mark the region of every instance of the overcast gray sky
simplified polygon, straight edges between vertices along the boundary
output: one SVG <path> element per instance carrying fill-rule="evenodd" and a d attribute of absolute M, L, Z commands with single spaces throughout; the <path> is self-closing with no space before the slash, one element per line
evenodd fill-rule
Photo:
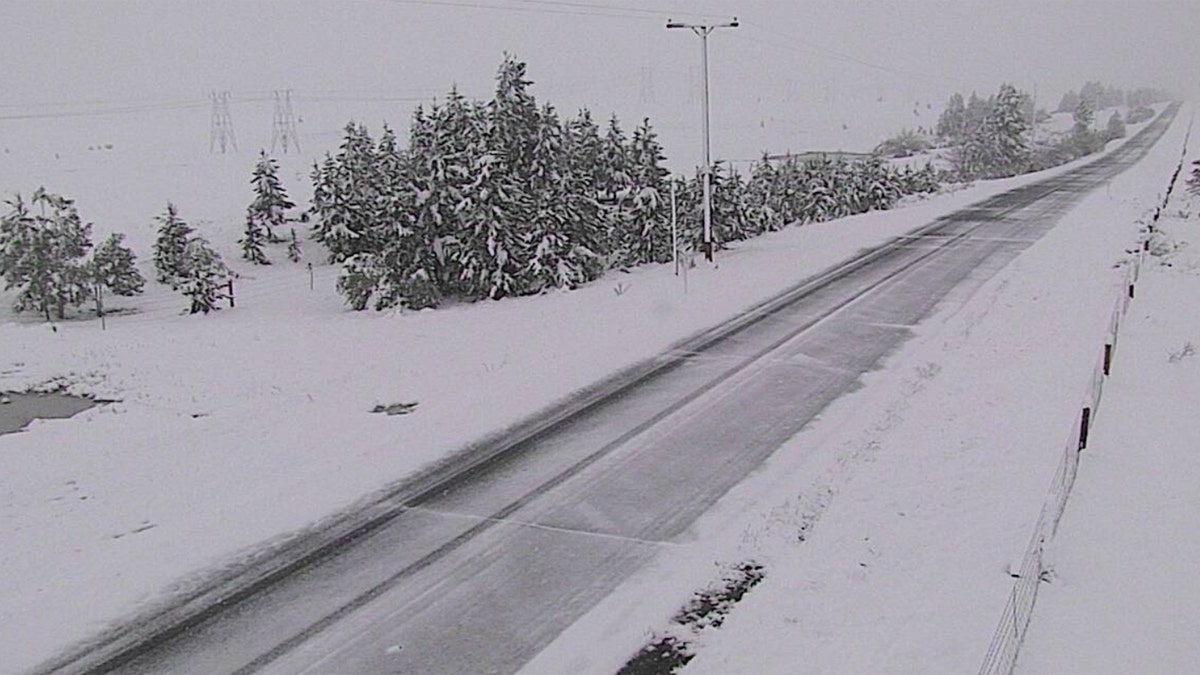
<path fill-rule="evenodd" d="M 528 63 L 536 95 L 568 114 L 585 105 L 601 118 L 616 110 L 629 128 L 643 115 L 650 115 L 674 161 L 686 164 L 698 161 L 700 42 L 689 33 L 664 29 L 666 18 L 694 21 L 739 17 L 741 28 L 716 32 L 710 39 L 715 154 L 731 158 L 753 157 L 760 152 L 859 145 L 893 129 L 929 123 L 952 91 L 991 93 L 1003 81 L 1038 92 L 1039 103 L 1053 108 L 1064 91 L 1092 78 L 1123 87 L 1162 86 L 1192 98 L 1200 81 L 1200 3 L 1195 0 L 879 1 L 874 2 L 515 0 L 76 0 L 0 0 L 0 54 L 5 80 L 0 92 L 0 136 L 13 133 L 13 118 L 61 114 L 63 125 L 82 124 L 93 112 L 123 107 L 125 117 L 153 113 L 147 106 L 195 104 L 204 116 L 208 90 L 230 90 L 235 102 L 261 100 L 277 89 L 293 88 L 304 134 L 333 146 L 338 125 L 353 116 L 374 126 L 384 118 L 403 129 L 416 102 L 445 92 L 455 82 L 469 96 L 487 97 L 501 53 L 509 50 Z M 266 104 L 234 113 L 244 118 L 272 112 Z"/>

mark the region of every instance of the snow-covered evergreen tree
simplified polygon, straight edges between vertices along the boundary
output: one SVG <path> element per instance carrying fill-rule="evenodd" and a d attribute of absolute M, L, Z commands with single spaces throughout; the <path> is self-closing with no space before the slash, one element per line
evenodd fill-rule
<path fill-rule="evenodd" d="M 182 263 L 185 249 L 193 230 L 179 215 L 177 209 L 173 203 L 168 202 L 166 211 L 155 219 L 159 224 L 156 241 L 153 246 L 153 258 L 157 282 L 168 284 L 175 288 L 179 279 L 183 274 Z"/>
<path fill-rule="evenodd" d="M 989 107 L 982 119 L 955 150 L 952 160 L 959 175 L 965 179 L 1004 177 L 1015 175 L 1024 171 L 1029 167 L 1029 151 L 1026 137 L 1030 123 L 1024 111 L 1026 96 L 1011 85 L 1003 84 L 997 95 L 989 100 Z M 972 103 L 977 99 L 973 94 Z"/>
<path fill-rule="evenodd" d="M 263 248 L 268 239 L 267 229 L 252 211 L 247 213 L 246 221 L 243 236 L 238 242 L 241 246 L 243 258 L 252 263 L 262 265 L 269 265 L 270 261 L 266 258 Z"/>
<path fill-rule="evenodd" d="M 622 223 L 627 229 L 622 235 L 622 247 L 627 253 L 626 260 L 633 265 L 654 262 L 664 262 L 670 259 L 669 205 L 664 199 L 663 189 L 668 172 L 662 165 L 665 160 L 665 156 L 647 117 L 634 131 L 627 151 L 630 194 L 628 218 Z"/>
<path fill-rule="evenodd" d="M 1108 140 L 1112 140 L 1125 137 L 1127 133 L 1126 126 L 1119 112 L 1114 111 L 1107 122 L 1105 134 Z"/>
<path fill-rule="evenodd" d="M 267 155 L 265 151 L 260 151 L 260 155 L 253 171 L 252 181 L 255 197 L 248 209 L 248 219 L 254 220 L 266 236 L 266 240 L 275 243 L 280 243 L 284 240 L 279 232 L 287 220 L 287 212 L 295 206 L 288 196 L 278 177 L 278 166 L 275 160 Z"/>
<path fill-rule="evenodd" d="M 613 113 L 601 142 L 597 176 L 598 197 L 609 253 L 609 267 L 626 266 L 629 253 L 624 235 L 630 228 L 629 204 L 632 190 L 628 153 L 628 141 L 617 116 Z"/>
<path fill-rule="evenodd" d="M 183 252 L 180 263 L 182 273 L 178 285 L 179 291 L 191 300 L 189 312 L 193 314 L 201 312 L 206 314 L 216 309 L 218 300 L 229 298 L 226 287 L 232 275 L 217 252 L 212 250 L 207 241 L 202 237 L 197 236 L 188 240 Z"/>
<path fill-rule="evenodd" d="M 522 276 L 526 250 L 517 214 L 529 212 L 522 202 L 525 197 L 523 190 L 495 153 L 486 152 L 477 155 L 472 171 L 472 183 L 465 187 L 458 213 L 463 229 L 460 244 L 455 247 L 455 263 L 462 292 L 470 299 L 497 299 L 523 292 Z"/>
<path fill-rule="evenodd" d="M 90 266 L 94 282 L 118 296 L 131 296 L 142 292 L 146 280 L 136 267 L 136 254 L 123 244 L 124 234 L 112 233 L 93 253 Z"/>
<path fill-rule="evenodd" d="M 506 53 L 497 73 L 495 93 L 488 110 L 490 121 L 489 134 L 490 138 L 489 149 L 502 163 L 493 166 L 493 172 L 499 167 L 512 172 L 518 180 L 524 179 L 532 168 L 531 163 L 540 123 L 538 104 L 529 89 L 533 83 L 526 76 L 526 64 Z"/>
<path fill-rule="evenodd" d="M 586 230 L 595 229 L 595 210 L 588 206 L 595 201 L 583 198 L 590 182 L 588 176 L 574 177 L 570 146 L 570 133 L 561 123 L 553 107 L 548 104 L 541 107 L 538 133 L 531 156 L 529 183 L 533 217 L 529 223 L 526 246 L 529 252 L 523 280 L 527 292 L 536 293 L 548 288 L 573 288 L 590 279 L 597 264 L 596 255 L 585 243 L 595 237 Z"/>
<path fill-rule="evenodd" d="M 1021 173 L 1027 169 L 1029 153 L 1026 137 L 1030 128 L 1030 120 L 1024 112 L 1026 96 L 1010 84 L 1005 84 L 1000 87 L 990 114 L 985 122 L 985 128 L 990 136 L 991 152 L 991 175 L 1008 177 Z"/>
<path fill-rule="evenodd" d="M 291 227 L 290 232 L 290 236 L 287 249 L 287 256 L 289 260 L 294 263 L 299 262 L 303 256 L 303 252 L 298 238 L 295 229 Z"/>
<path fill-rule="evenodd" d="M 1074 112 L 1077 108 L 1080 102 L 1080 97 L 1078 93 L 1073 90 L 1068 90 L 1062 97 L 1056 111 L 1064 113 L 1069 112 Z"/>
<path fill-rule="evenodd" d="M 1200 160 L 1198 160 L 1193 162 L 1193 168 L 1189 177 L 1186 182 L 1188 194 L 1200 196 Z"/>
<path fill-rule="evenodd" d="M 486 110 L 480 103 L 465 99 L 455 86 L 448 94 L 444 105 L 432 107 L 424 119 L 414 118 L 410 142 L 411 172 L 416 215 L 414 226 L 422 243 L 421 267 L 445 292 L 455 295 L 472 295 L 463 268 L 463 256 L 474 247 L 473 241 L 474 233 L 464 222 L 461 213 L 464 198 L 474 180 L 473 169 L 487 150 L 486 131 L 487 125 Z"/>
<path fill-rule="evenodd" d="M 1081 93 L 1080 100 L 1073 113 L 1074 123 L 1068 141 L 1071 147 L 1072 158 L 1090 155 L 1103 149 L 1106 140 L 1093 129 L 1095 118 L 1094 94 L 1084 98 Z"/>
<path fill-rule="evenodd" d="M 347 125 L 343 142 L 336 157 L 327 155 L 324 162 L 313 170 L 314 195 L 310 212 L 314 221 L 312 237 L 327 246 L 330 262 L 340 262 L 360 252 L 376 252 L 382 249 L 390 234 L 386 210 L 388 205 L 384 197 L 376 148 L 365 126 L 351 122 Z"/>
<path fill-rule="evenodd" d="M 6 290 L 17 289 L 18 293 L 13 306 L 14 311 L 37 310 L 50 320 L 52 310 L 59 319 L 65 318 L 66 307 L 80 305 L 88 297 L 89 281 L 84 257 L 92 246 L 90 239 L 91 225 L 82 222 L 72 201 L 39 188 L 33 195 L 29 206 L 18 195 L 7 201 L 12 210 L 0 219 L 0 274 L 4 277 Z"/>
<path fill-rule="evenodd" d="M 753 213 L 750 217 L 761 225 L 764 230 L 773 231 L 781 229 L 786 225 L 782 215 L 781 199 L 778 193 L 780 186 L 780 173 L 765 153 L 752 169 L 750 178 L 747 183 L 747 206 Z"/>
<path fill-rule="evenodd" d="M 601 150 L 601 141 L 598 128 L 587 109 L 582 109 L 577 116 L 568 122 L 565 136 L 567 173 L 569 209 L 578 216 L 577 226 L 572 233 L 572 240 L 580 256 L 585 260 L 584 269 L 587 280 L 596 279 L 606 270 L 608 252 L 607 235 L 599 201 L 599 166 Z"/>
<path fill-rule="evenodd" d="M 965 102 L 961 94 L 956 92 L 950 98 L 945 109 L 939 117 L 936 129 L 937 136 L 944 141 L 954 145 L 961 143 L 966 134 L 967 120 L 967 111 Z"/>

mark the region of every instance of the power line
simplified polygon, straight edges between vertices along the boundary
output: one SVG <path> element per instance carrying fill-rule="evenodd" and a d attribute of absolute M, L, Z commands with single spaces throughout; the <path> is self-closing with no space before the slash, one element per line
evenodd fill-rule
<path fill-rule="evenodd" d="M 785 39 L 787 43 L 781 43 L 745 34 L 732 34 L 733 38 L 798 53 L 805 53 L 795 45 L 803 46 L 810 52 L 814 52 L 829 58 L 858 65 L 870 69 L 898 76 L 957 86 L 967 83 L 942 76 L 897 68 L 865 60 L 851 54 L 832 49 L 808 40 L 804 40 L 756 23 L 743 22 L 744 25 L 751 26 L 755 29 Z"/>
<path fill-rule="evenodd" d="M 706 14 L 672 9 L 668 11 L 663 11 L 659 9 L 647 9 L 642 7 L 616 6 L 582 2 L 570 2 L 563 0 L 510 0 L 516 2 L 528 4 L 580 8 L 597 9 L 607 11 L 619 11 L 639 13 L 649 18 L 659 19 L 665 15 L 702 18 L 713 18 L 720 15 Z"/>
<path fill-rule="evenodd" d="M 458 0 L 381 0 L 394 4 L 418 5 L 423 6 L 511 11 L 534 13 L 645 20 L 656 18 L 659 14 L 653 16 L 626 11 L 602 9 L 592 9 L 573 3 L 557 3 L 565 6 L 561 8 L 552 7 L 490 4 L 480 1 Z"/>
<path fill-rule="evenodd" d="M 5 115 L 0 115 L 0 120 L 19 120 L 63 118 L 129 114 L 134 113 L 197 109 L 202 108 L 207 104 L 202 101 L 191 100 L 171 103 L 131 105 L 107 108 L 103 107 L 83 110 L 25 113 L 20 113 Z M 68 104 L 53 104 L 57 105 L 70 105 Z"/>

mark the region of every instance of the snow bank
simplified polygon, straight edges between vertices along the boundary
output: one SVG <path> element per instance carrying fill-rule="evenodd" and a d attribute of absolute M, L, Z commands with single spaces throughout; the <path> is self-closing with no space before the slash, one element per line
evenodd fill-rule
<path fill-rule="evenodd" d="M 1200 240 L 1200 199 L 1182 194 L 1182 179 L 1156 228 L 1177 245 L 1162 255 L 1149 256 L 1121 336 L 1121 344 L 1106 391 L 1103 414 L 1098 418 L 1058 535 L 1046 554 L 1052 577 L 1043 585 L 1017 669 L 1022 673 L 1119 672 L 1193 672 L 1200 661 L 1200 643 L 1194 637 L 1194 619 L 1200 612 L 1200 543 L 1190 534 L 1200 528 L 1196 496 L 1200 491 L 1200 460 L 1195 452 L 1200 423 L 1193 409 L 1200 395 L 1200 316 L 1193 310 L 1200 291 L 1200 254 L 1191 244 Z"/>
<path fill-rule="evenodd" d="M 707 587 L 724 566 L 751 559 L 765 566 L 766 577 L 732 612 L 720 630 L 684 635 L 698 652 L 684 673 L 977 672 L 1012 588 L 1011 571 L 1018 568 L 1067 438 L 1072 430 L 1124 276 L 1120 264 L 1137 238 L 1138 220 L 1150 214 L 1177 159 L 1185 125 L 1177 123 L 1140 164 L 1089 196 L 1040 241 L 969 297 L 954 297 L 919 328 L 919 336 L 891 357 L 885 369 L 868 375 L 865 388 L 832 404 L 818 420 L 772 457 L 758 474 L 736 488 L 694 528 L 695 538 L 674 555 L 665 555 L 568 630 L 525 669 L 529 672 L 611 673 L 654 635 L 669 628 L 669 619 L 695 589 Z"/>

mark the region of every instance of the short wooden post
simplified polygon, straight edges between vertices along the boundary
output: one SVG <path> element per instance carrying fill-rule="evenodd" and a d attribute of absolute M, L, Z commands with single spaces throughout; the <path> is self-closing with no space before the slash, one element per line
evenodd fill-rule
<path fill-rule="evenodd" d="M 235 307 L 234 290 L 234 283 L 232 279 L 228 279 L 228 297 L 231 308 Z"/>
<path fill-rule="evenodd" d="M 1079 441 L 1078 449 L 1081 451 L 1086 448 L 1088 437 L 1091 412 L 1091 407 L 1084 407 L 1082 410 L 1081 419 Z"/>
<path fill-rule="evenodd" d="M 1113 350 L 1113 345 L 1107 342 L 1104 346 L 1103 373 L 1105 376 L 1109 376 L 1110 372 Z"/>
<path fill-rule="evenodd" d="M 314 276 L 312 263 L 308 261 L 307 266 L 310 278 L 310 291 L 315 289 L 315 285 Z"/>
<path fill-rule="evenodd" d="M 104 286 L 100 283 L 96 283 L 94 291 L 96 304 L 96 312 L 101 321 L 102 331 L 106 329 L 106 322 L 102 299 Z"/>

